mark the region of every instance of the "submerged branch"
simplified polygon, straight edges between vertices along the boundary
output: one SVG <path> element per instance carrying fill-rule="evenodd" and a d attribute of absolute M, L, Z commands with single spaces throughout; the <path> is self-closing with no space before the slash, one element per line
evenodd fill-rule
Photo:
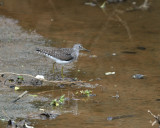
<path fill-rule="evenodd" d="M 129 39 L 132 40 L 132 37 L 130 29 L 126 22 L 123 20 L 122 19 L 117 13 L 118 12 L 120 12 L 116 10 L 118 9 L 115 9 L 112 14 L 111 16 L 115 16 L 116 20 L 117 18 L 119 22 L 120 22 L 127 32 L 128 36 Z M 107 15 L 107 13 L 105 8 L 106 8 L 107 1 L 106 3 L 106 1 L 100 6 L 99 4 L 99 7 L 105 15 L 106 17 Z M 109 19 L 111 19 L 110 17 Z"/>
<path fill-rule="evenodd" d="M 120 15 L 119 17 L 116 13 L 115 15 L 119 22 L 123 25 L 127 32 L 129 38 L 131 41 L 132 38 L 131 34 L 130 29 L 125 21 L 123 21 L 120 17 Z"/>

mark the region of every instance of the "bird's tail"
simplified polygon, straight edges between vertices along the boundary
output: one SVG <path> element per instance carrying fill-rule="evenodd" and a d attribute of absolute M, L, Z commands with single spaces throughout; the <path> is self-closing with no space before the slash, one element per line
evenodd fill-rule
<path fill-rule="evenodd" d="M 37 48 L 36 47 L 36 52 L 42 55 L 44 55 L 48 57 L 50 55 L 48 51 L 46 50 L 41 49 Z"/>

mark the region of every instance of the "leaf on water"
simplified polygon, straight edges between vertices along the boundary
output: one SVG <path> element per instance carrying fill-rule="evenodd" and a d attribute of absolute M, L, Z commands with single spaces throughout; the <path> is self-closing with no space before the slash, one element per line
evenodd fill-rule
<path fill-rule="evenodd" d="M 20 88 L 19 87 L 15 87 L 15 91 L 19 90 Z"/>
<path fill-rule="evenodd" d="M 62 95 L 59 99 L 55 99 L 51 101 L 50 105 L 55 106 L 59 106 L 64 103 L 65 99 L 65 95 Z"/>

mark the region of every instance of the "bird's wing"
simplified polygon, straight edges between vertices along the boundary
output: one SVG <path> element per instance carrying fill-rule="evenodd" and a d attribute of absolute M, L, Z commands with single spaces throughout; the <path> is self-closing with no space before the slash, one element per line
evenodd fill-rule
<path fill-rule="evenodd" d="M 65 61 L 69 61 L 73 59 L 74 57 L 71 55 L 72 51 L 71 49 L 65 48 L 59 48 L 61 49 L 48 50 L 36 49 L 36 51 L 47 56 L 50 55 L 48 56 L 52 56 L 58 59 Z"/>
<path fill-rule="evenodd" d="M 64 61 L 69 61 L 73 59 L 73 56 L 71 55 L 72 51 L 70 49 L 66 49 L 65 47 L 65 49 L 61 48 L 61 49 L 54 50 L 52 51 L 53 55 L 53 57 L 60 59 Z"/>

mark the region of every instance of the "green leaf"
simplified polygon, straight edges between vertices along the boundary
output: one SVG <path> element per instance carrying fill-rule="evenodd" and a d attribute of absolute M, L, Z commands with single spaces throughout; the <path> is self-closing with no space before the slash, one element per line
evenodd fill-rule
<path fill-rule="evenodd" d="M 18 79 L 24 80 L 23 76 L 18 76 Z"/>
<path fill-rule="evenodd" d="M 65 95 L 62 95 L 59 100 L 60 103 L 63 103 L 65 99 L 65 97 L 64 99 Z"/>

